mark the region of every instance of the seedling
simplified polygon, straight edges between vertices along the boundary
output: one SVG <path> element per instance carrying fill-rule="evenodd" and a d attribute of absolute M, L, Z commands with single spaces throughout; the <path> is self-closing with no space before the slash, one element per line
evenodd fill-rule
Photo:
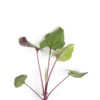
<path fill-rule="evenodd" d="M 48 100 L 48 98 L 55 89 L 65 80 L 70 76 L 77 78 L 81 78 L 82 77 L 86 74 L 88 73 L 86 72 L 82 73 L 74 70 L 68 70 L 68 73 L 65 74 L 67 74 L 65 78 L 60 81 L 49 93 L 48 91 L 48 87 L 50 78 L 52 74 L 52 73 L 57 61 L 61 61 L 63 62 L 69 60 L 72 56 L 73 51 L 74 47 L 74 45 L 72 44 L 70 44 L 66 46 L 63 45 L 65 45 L 64 38 L 64 30 L 60 27 L 58 28 L 52 32 L 45 35 L 45 39 L 40 42 L 40 47 L 38 47 L 31 43 L 25 38 L 27 37 L 23 37 L 19 38 L 19 44 L 22 46 L 34 48 L 36 51 L 37 56 L 37 60 L 39 71 L 40 78 L 42 90 L 42 94 L 41 95 L 39 94 L 25 82 L 25 81 L 27 77 L 27 75 L 21 75 L 15 78 L 15 80 L 14 84 L 16 88 L 17 88 L 23 85 L 23 84 L 30 88 L 41 100 Z M 49 47 L 49 54 L 48 61 L 48 65 L 45 71 L 45 83 L 44 85 L 42 74 L 40 65 L 38 52 L 42 50 L 40 49 L 46 48 L 44 47 Z M 56 61 L 55 59 L 53 66 L 52 65 L 51 70 L 49 69 L 50 65 L 50 60 L 51 56 L 55 56 L 56 57 Z"/>

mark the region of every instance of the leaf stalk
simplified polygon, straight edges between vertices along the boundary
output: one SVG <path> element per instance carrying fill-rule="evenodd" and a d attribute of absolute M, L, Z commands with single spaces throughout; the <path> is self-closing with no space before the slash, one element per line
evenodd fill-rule
<path fill-rule="evenodd" d="M 44 95 L 44 87 L 43 83 L 42 74 L 40 66 L 39 58 L 38 53 L 38 49 L 36 49 L 37 59 L 39 71 L 41 82 L 42 90 Z"/>
<path fill-rule="evenodd" d="M 47 97 L 48 98 L 53 91 L 66 79 L 71 75 L 69 75 L 66 77 L 55 86 L 50 92 Z"/>
<path fill-rule="evenodd" d="M 32 88 L 26 83 L 24 83 L 27 87 L 31 89 L 38 97 L 42 100 L 42 97 Z"/>
<path fill-rule="evenodd" d="M 47 72 L 47 76 L 48 76 L 50 63 L 50 60 L 51 48 L 50 48 L 48 61 L 48 65 Z"/>

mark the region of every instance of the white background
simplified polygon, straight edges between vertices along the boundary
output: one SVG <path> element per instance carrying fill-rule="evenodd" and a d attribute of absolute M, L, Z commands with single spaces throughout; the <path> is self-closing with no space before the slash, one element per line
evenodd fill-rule
<path fill-rule="evenodd" d="M 88 74 L 82 78 L 78 79 L 70 77 L 57 89 L 53 92 L 49 99 L 50 100 L 100 100 L 100 0 L 0 0 L 0 100 L 40 100 L 27 87 L 23 85 L 23 86 L 17 89 L 14 86 L 14 78 L 21 74 L 27 74 L 28 76 L 26 82 L 29 84 L 40 94 L 42 93 L 40 85 L 40 79 L 38 75 L 38 69 L 36 59 L 36 53 L 34 49 L 29 48 L 21 47 L 18 42 L 18 38 L 22 36 L 26 36 L 31 42 L 38 45 L 40 41 L 46 33 L 50 32 L 59 26 L 60 26 L 64 29 L 66 45 L 70 43 L 74 43 L 75 45 L 73 56 L 69 61 L 65 62 L 58 62 L 53 72 L 49 87 L 49 92 L 66 74 L 66 69 L 71 69 L 71 68 L 79 70 L 83 72 L 88 72 Z M 48 52 L 44 53 L 45 52 L 39 52 L 40 56 L 41 66 L 44 70 L 47 65 Z M 56 58 L 52 58 L 51 66 L 55 59 Z M 44 77 L 44 73 L 42 72 L 42 73 Z"/>

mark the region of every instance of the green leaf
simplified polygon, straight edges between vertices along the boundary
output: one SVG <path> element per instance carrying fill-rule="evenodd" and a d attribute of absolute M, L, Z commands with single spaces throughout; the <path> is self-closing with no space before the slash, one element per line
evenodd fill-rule
<path fill-rule="evenodd" d="M 74 45 L 73 44 L 69 44 L 69 45 L 59 50 L 54 51 L 51 55 L 52 56 L 56 56 L 58 59 L 58 61 L 64 61 L 69 60 L 72 56 L 73 51 L 74 47 Z"/>
<path fill-rule="evenodd" d="M 30 47 L 34 48 L 39 49 L 38 47 L 29 42 L 26 38 L 27 37 L 22 37 L 20 38 L 19 39 L 19 43 L 21 46 Z"/>
<path fill-rule="evenodd" d="M 21 86 L 24 84 L 27 77 L 26 75 L 21 75 L 17 77 L 16 76 L 14 84 L 16 88 L 17 88 Z"/>
<path fill-rule="evenodd" d="M 68 74 L 72 76 L 72 77 L 79 78 L 83 77 L 86 73 L 87 75 L 87 72 L 81 73 L 77 71 L 69 70 Z"/>
<path fill-rule="evenodd" d="M 45 39 L 40 42 L 40 48 L 49 47 L 55 50 L 58 49 L 62 48 L 64 45 L 65 44 L 64 39 L 64 31 L 60 26 L 59 28 L 52 32 L 47 34 L 46 36 L 45 34 Z"/>
<path fill-rule="evenodd" d="M 48 78 L 47 71 L 47 67 L 45 70 L 45 84 L 47 82 Z"/>

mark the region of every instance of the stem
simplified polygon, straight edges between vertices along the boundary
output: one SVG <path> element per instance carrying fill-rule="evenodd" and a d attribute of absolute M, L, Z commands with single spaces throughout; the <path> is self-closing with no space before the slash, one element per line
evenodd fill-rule
<path fill-rule="evenodd" d="M 59 58 L 61 54 L 61 52 L 56 59 L 53 65 L 49 75 L 48 77 L 47 86 L 48 88 L 48 84 L 52 73 L 56 63 Z"/>
<path fill-rule="evenodd" d="M 59 58 L 57 58 L 54 63 L 52 68 L 48 77 L 48 79 L 45 85 L 45 91 L 44 96 L 44 100 L 47 100 L 47 93 L 49 80 L 53 70 L 56 63 L 58 59 Z"/>
<path fill-rule="evenodd" d="M 39 70 L 41 82 L 42 89 L 43 91 L 43 95 L 44 93 L 44 89 L 42 76 L 40 65 L 39 61 L 38 50 L 36 48 L 37 59 Z"/>
<path fill-rule="evenodd" d="M 48 77 L 47 85 L 48 85 L 50 78 L 54 68 L 56 63 L 58 59 L 57 57 L 54 63 L 52 68 Z"/>
<path fill-rule="evenodd" d="M 38 97 L 42 100 L 42 97 L 34 90 L 26 83 L 24 83 L 27 87 L 31 89 Z"/>
<path fill-rule="evenodd" d="M 45 85 L 45 90 L 44 99 L 46 96 L 46 100 L 47 100 L 48 96 L 47 96 L 48 84 L 52 73 L 56 63 L 60 56 L 62 52 L 61 52 L 56 59 L 52 67 L 52 68 L 48 77 L 48 79 Z"/>
<path fill-rule="evenodd" d="M 49 68 L 50 64 L 50 60 L 51 48 L 50 48 L 48 61 L 47 74 L 47 78 L 48 78 Z M 44 96 L 44 100 L 47 100 L 47 87 L 48 79 L 47 81 L 45 84 L 45 89 Z"/>
<path fill-rule="evenodd" d="M 48 98 L 51 93 L 59 86 L 62 82 L 70 76 L 69 74 L 67 77 L 66 77 L 54 87 L 48 95 L 47 98 Z"/>
<path fill-rule="evenodd" d="M 61 52 L 56 59 L 53 65 L 48 78 L 47 84 L 47 88 L 48 88 L 48 84 L 53 70 L 57 61 L 62 53 L 63 52 Z"/>
<path fill-rule="evenodd" d="M 48 61 L 48 66 L 47 71 L 47 75 L 48 77 L 49 70 L 50 60 L 51 48 L 50 48 Z"/>

